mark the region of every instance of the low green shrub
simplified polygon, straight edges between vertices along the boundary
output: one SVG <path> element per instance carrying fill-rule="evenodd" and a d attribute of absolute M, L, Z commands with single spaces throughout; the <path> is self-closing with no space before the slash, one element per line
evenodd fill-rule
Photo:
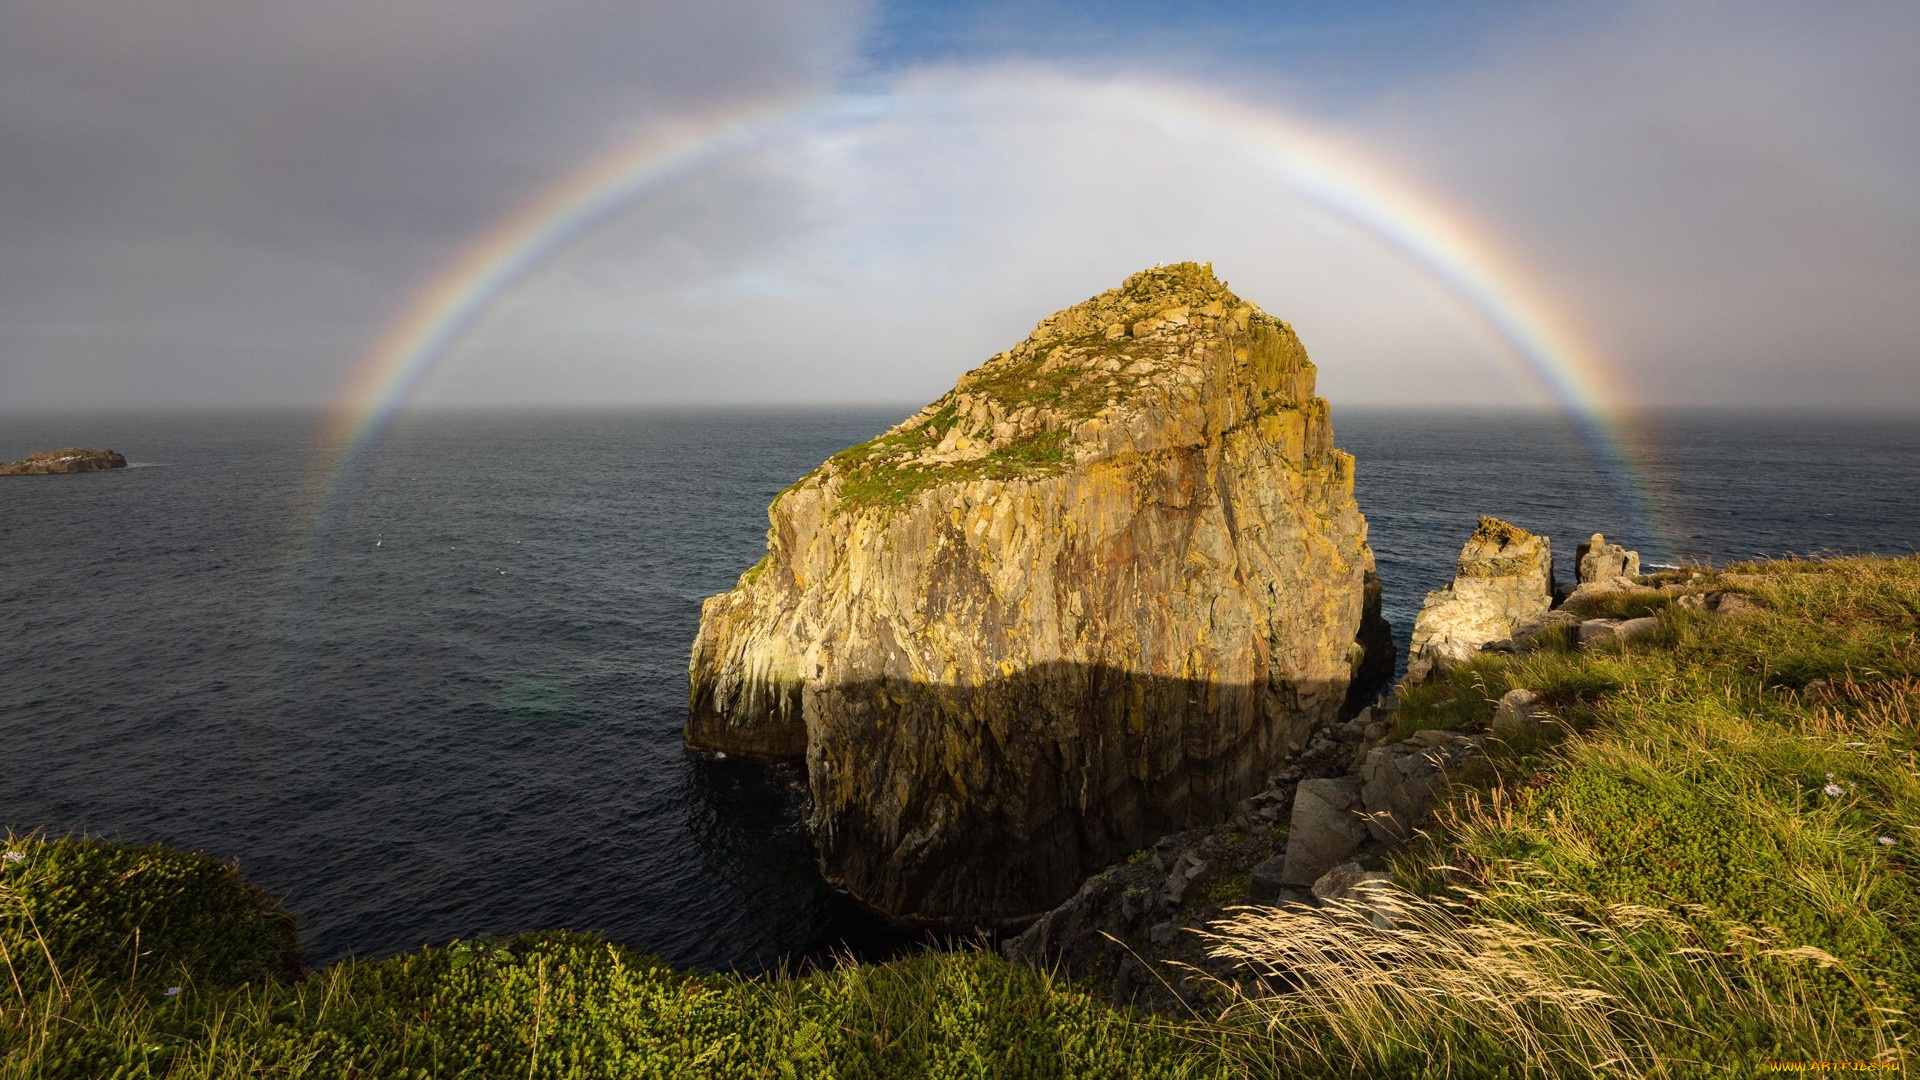
<path fill-rule="evenodd" d="M 151 993 L 186 984 L 217 988 L 298 975 L 302 959 L 293 918 L 228 862 L 158 846 L 129 846 L 87 839 L 44 840 L 9 835 L 0 856 L 0 955 L 16 993 L 28 994 L 77 982 L 102 981 Z"/>

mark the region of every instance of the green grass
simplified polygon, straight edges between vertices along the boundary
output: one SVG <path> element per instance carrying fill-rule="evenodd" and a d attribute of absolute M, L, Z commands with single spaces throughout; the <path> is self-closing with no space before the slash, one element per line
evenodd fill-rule
<path fill-rule="evenodd" d="M 1657 592 L 1624 591 L 1610 592 L 1568 603 L 1566 609 L 1587 618 L 1630 619 L 1655 615 L 1671 603 L 1673 593 Z"/>
<path fill-rule="evenodd" d="M 1429 832 L 1388 860 L 1397 885 L 1394 930 L 1382 934 L 1364 913 L 1249 908 L 1218 927 L 1214 947 L 1240 973 L 1201 997 L 1232 1004 L 1173 1019 L 1114 1008 L 1061 979 L 971 949 L 762 977 L 690 974 L 587 935 L 552 932 L 453 944 L 301 974 L 289 919 L 227 864 L 202 856 L 76 840 L 9 839 L 0 869 L 0 1077 L 1055 1077 L 1752 1075 L 1772 1061 L 1905 1060 L 1920 983 L 1920 881 L 1920 559 L 1860 559 L 1744 565 L 1712 584 L 1751 593 L 1763 608 L 1728 618 L 1667 605 L 1660 635 L 1628 647 L 1483 656 L 1405 694 L 1402 725 L 1477 729 L 1508 688 L 1539 690 L 1569 724 L 1512 744 L 1490 741 L 1488 755 L 1460 777 Z"/>
<path fill-rule="evenodd" d="M 1864 558 L 1737 567 L 1729 580 L 1767 605 L 1762 611 L 1724 618 L 1672 606 L 1661 610 L 1662 634 L 1629 650 L 1561 651 L 1479 659 L 1408 695 L 1404 726 L 1472 727 L 1511 686 L 1545 692 L 1583 733 L 1549 747 L 1499 747 L 1471 773 L 1428 840 L 1396 857 L 1396 877 L 1434 893 L 1455 887 L 1506 893 L 1508 912 L 1592 918 L 1618 904 L 1651 905 L 1688 916 L 1691 946 L 1723 952 L 1762 939 L 1774 950 L 1813 949 L 1829 959 L 1793 976 L 1806 993 L 1840 1011 L 1824 1026 L 1785 1031 L 1757 1019 L 1769 991 L 1764 979 L 1749 988 L 1748 1008 L 1694 1016 L 1673 1029 L 1672 1055 L 1752 1064 L 1773 1058 L 1868 1058 L 1898 1054 L 1920 985 L 1920 894 L 1911 863 L 1920 831 L 1920 560 Z M 1538 901 L 1518 904 L 1512 882 L 1526 882 Z"/>
<path fill-rule="evenodd" d="M 298 973 L 302 962 L 293 921 L 273 900 L 244 880 L 232 864 L 156 846 L 128 846 L 89 840 L 8 836 L 0 860 L 0 962 L 16 993 L 40 992 L 76 980 L 108 981 L 144 993 L 161 991 L 186 979 L 223 987 Z"/>
<path fill-rule="evenodd" d="M 980 480 L 1008 480 L 1040 478 L 1060 471 L 1066 465 L 1066 432 L 1050 431 L 1028 435 L 980 458 L 926 468 L 893 464 L 882 448 L 845 458 L 871 444 L 864 444 L 834 457 L 844 468 L 841 492 L 844 507 L 901 506 L 922 490 L 935 485 Z M 927 432 L 925 428 L 889 438 L 905 443 Z M 923 440 L 929 449 L 934 441 L 930 434 Z"/>
<path fill-rule="evenodd" d="M 545 931 L 497 941 L 461 942 L 371 962 L 342 962 L 297 982 L 269 981 L 227 988 L 188 982 L 176 998 L 130 992 L 115 981 L 74 978 L 66 995 L 49 989 L 20 998 L 0 1019 L 0 1075 L 48 1077 L 939 1077 L 1225 1077 L 1225 1061 L 1175 1023 L 1120 1012 L 1045 975 L 972 950 L 910 957 L 883 965 L 846 964 L 821 973 L 756 978 L 689 975 L 590 935 Z"/>

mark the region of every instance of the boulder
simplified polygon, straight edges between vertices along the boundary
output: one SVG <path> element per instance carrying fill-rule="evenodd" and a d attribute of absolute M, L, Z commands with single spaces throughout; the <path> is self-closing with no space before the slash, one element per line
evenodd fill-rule
<path fill-rule="evenodd" d="M 807 825 L 826 877 L 864 903 L 904 922 L 1002 925 L 1028 920 L 1071 896 L 1087 876 L 1167 833 L 1220 821 L 1358 702 L 1356 685 L 1393 668 L 1364 521 L 1353 498 L 1353 458 L 1334 448 L 1328 403 L 1314 394 L 1315 371 L 1290 326 L 1236 297 L 1203 265 L 1160 266 L 1043 321 L 1027 339 L 962 377 L 950 392 L 879 437 L 837 454 L 773 500 L 766 554 L 729 592 L 705 601 L 689 664 L 688 749 L 804 759 L 810 798 Z"/>
<path fill-rule="evenodd" d="M 1366 838 L 1368 830 L 1360 815 L 1362 783 L 1358 777 L 1305 779 L 1298 785 L 1293 805 L 1281 884 L 1310 885 L 1330 869 L 1349 858 Z"/>
<path fill-rule="evenodd" d="M 1539 695 L 1528 689 L 1513 689 L 1504 694 L 1498 703 L 1491 724 L 1492 733 L 1500 739 L 1512 739 L 1554 722 L 1556 718 L 1543 704 Z"/>
<path fill-rule="evenodd" d="M 1536 617 L 1523 620 L 1515 627 L 1511 641 L 1516 651 L 1525 651 L 1536 647 L 1541 638 L 1553 630 L 1562 626 L 1578 624 L 1581 620 L 1577 614 L 1561 609 L 1555 609 Z"/>
<path fill-rule="evenodd" d="M 1625 620 L 1605 619 L 1587 619 L 1579 624 L 1579 644 L 1583 647 L 1594 647 L 1613 644 L 1622 644 L 1650 637 L 1659 630 L 1659 618 L 1651 616 Z"/>
<path fill-rule="evenodd" d="M 1576 551 L 1576 584 L 1580 586 L 1619 583 L 1636 584 L 1640 573 L 1640 561 L 1638 552 L 1626 550 L 1623 546 L 1607 542 L 1601 533 L 1596 532 L 1587 540 L 1578 545 Z"/>
<path fill-rule="evenodd" d="M 1326 902 L 1346 900 L 1354 896 L 1356 892 L 1373 883 L 1390 883 L 1391 877 L 1384 872 L 1365 871 L 1358 862 L 1347 862 L 1333 868 L 1314 882 L 1310 891 L 1316 899 Z"/>
<path fill-rule="evenodd" d="M 1645 639 L 1655 634 L 1659 628 L 1659 618 L 1651 616 L 1647 616 L 1625 620 L 1619 623 L 1615 632 L 1621 642 L 1630 642 Z"/>
<path fill-rule="evenodd" d="M 1615 599 L 1622 593 L 1656 593 L 1661 591 L 1654 587 L 1644 585 L 1622 578 L 1580 585 L 1567 595 L 1561 609 L 1577 611 L 1584 609 L 1587 605 L 1605 603 Z"/>
<path fill-rule="evenodd" d="M 1364 911 L 1375 926 L 1381 929 L 1390 929 L 1392 925 L 1389 893 L 1393 887 L 1389 874 L 1366 871 L 1356 862 L 1348 862 L 1334 868 L 1315 882 L 1311 890 L 1313 896 L 1324 904 L 1336 904 Z"/>
<path fill-rule="evenodd" d="M 1520 627 L 1543 618 L 1552 606 L 1553 568 L 1550 540 L 1495 518 L 1483 516 L 1462 550 L 1452 584 L 1428 593 L 1416 620 L 1409 651 L 1408 680 L 1419 681 L 1437 665 L 1466 660 L 1489 643 L 1512 639 Z"/>
<path fill-rule="evenodd" d="M 95 450 L 75 447 L 37 453 L 19 461 L 0 463 L 0 476 L 69 474 L 73 473 L 123 468 L 127 467 L 127 462 L 123 455 L 110 450 Z"/>
<path fill-rule="evenodd" d="M 1719 615 L 1726 616 L 1738 616 L 1759 611 L 1763 608 L 1759 602 L 1748 596 L 1738 593 L 1725 592 L 1717 594 L 1717 601 L 1710 606 L 1710 610 Z"/>
<path fill-rule="evenodd" d="M 1369 751 L 1361 768 L 1361 798 L 1366 828 L 1375 840 L 1390 844 L 1406 839 L 1424 822 L 1434 797 L 1454 770 L 1481 750 L 1477 739 L 1450 731 L 1422 730 L 1402 742 L 1377 747 Z"/>

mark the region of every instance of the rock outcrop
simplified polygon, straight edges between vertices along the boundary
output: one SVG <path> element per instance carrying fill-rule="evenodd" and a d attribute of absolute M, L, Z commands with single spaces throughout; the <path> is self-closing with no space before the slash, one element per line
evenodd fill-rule
<path fill-rule="evenodd" d="M 110 450 L 95 450 L 75 447 L 37 453 L 19 461 L 0 463 L 0 476 L 64 474 L 122 468 L 128 465 L 123 455 Z"/>
<path fill-rule="evenodd" d="M 1553 602 L 1553 565 L 1550 540 L 1496 518 L 1483 515 L 1461 552 L 1452 584 L 1428 594 L 1416 620 L 1409 649 L 1408 679 L 1416 682 L 1437 665 L 1465 660 L 1490 643 L 1511 639 L 1519 629 L 1545 616 Z"/>
<path fill-rule="evenodd" d="M 1607 542 L 1602 534 L 1596 532 L 1587 540 L 1578 545 L 1576 551 L 1576 586 L 1588 586 L 1637 585 L 1640 572 L 1640 559 L 1637 551 L 1630 551 L 1620 545 Z"/>
<path fill-rule="evenodd" d="M 1353 499 L 1353 459 L 1333 447 L 1327 403 L 1314 395 L 1314 369 L 1290 327 L 1236 297 L 1203 265 L 1158 267 L 1043 321 L 1025 341 L 962 377 L 951 392 L 876 439 L 836 455 L 774 500 L 766 556 L 728 593 L 706 600 L 690 663 L 690 749 L 805 758 L 811 804 L 807 822 L 827 876 L 873 907 L 906 921 L 1007 923 L 1029 919 L 1074 894 L 1088 874 L 1166 833 L 1222 819 L 1346 709 L 1355 684 L 1392 669 L 1364 521 Z"/>

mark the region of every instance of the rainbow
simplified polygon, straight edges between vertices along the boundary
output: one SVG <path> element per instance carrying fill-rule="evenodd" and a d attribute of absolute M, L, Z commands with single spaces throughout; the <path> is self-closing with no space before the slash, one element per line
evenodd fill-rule
<path fill-rule="evenodd" d="M 1643 492 L 1649 490 L 1631 453 L 1629 394 L 1606 362 L 1482 226 L 1301 122 L 1184 85 L 1138 81 L 1089 82 L 1038 72 L 1019 72 L 1020 95 L 1055 95 L 1094 115 L 1235 153 L 1420 270 L 1462 302 L 1502 346 L 1505 358 L 1556 407 L 1608 481 L 1626 525 L 1636 536 L 1660 544 Z M 922 78 L 881 96 L 819 96 L 763 101 L 624 146 L 557 180 L 465 247 L 414 294 L 357 365 L 329 430 L 330 457 L 317 518 L 325 518 L 339 491 L 459 340 L 512 285 L 639 199 L 772 139 L 820 123 L 881 115 L 911 119 L 918 103 L 941 101 L 942 80 Z"/>
<path fill-rule="evenodd" d="M 345 471 L 377 443 L 461 337 L 509 287 L 641 197 L 750 148 L 818 106 L 817 97 L 759 102 L 657 132 L 620 147 L 558 179 L 471 241 L 411 295 L 403 309 L 356 364 L 328 424 L 326 444 L 334 449 L 327 473 Z"/>

